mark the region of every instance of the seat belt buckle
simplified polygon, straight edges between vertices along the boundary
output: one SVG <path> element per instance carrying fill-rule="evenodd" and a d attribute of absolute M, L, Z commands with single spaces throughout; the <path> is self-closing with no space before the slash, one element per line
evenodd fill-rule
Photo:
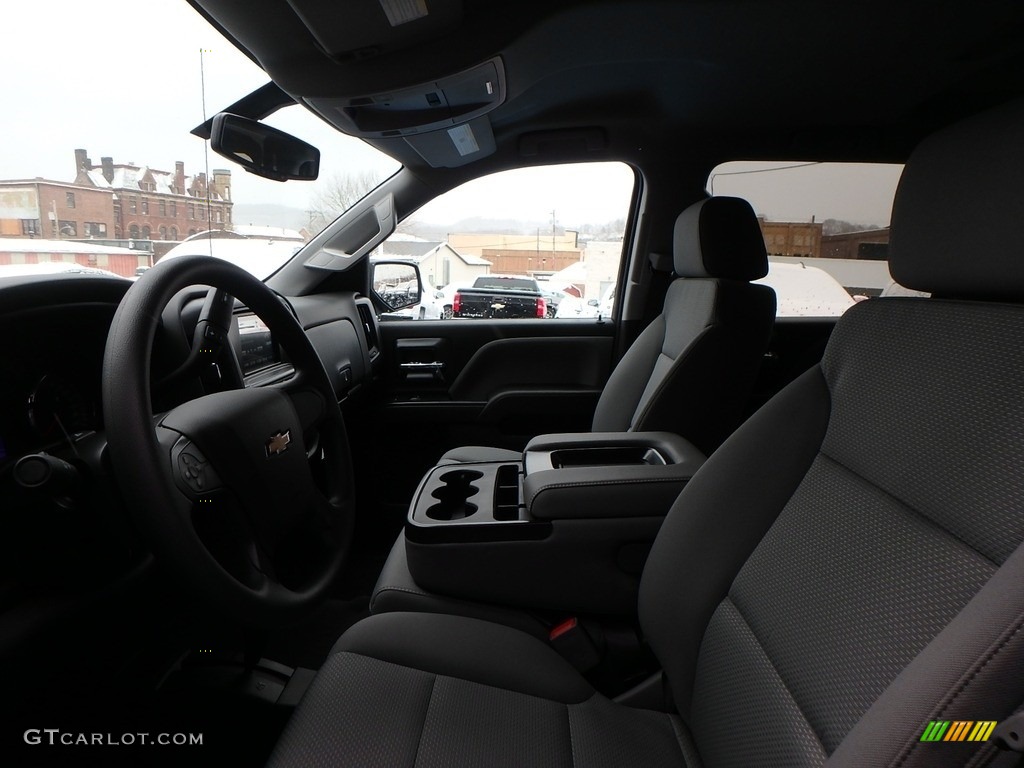
<path fill-rule="evenodd" d="M 551 628 L 549 632 L 549 642 L 553 648 L 575 668 L 582 673 L 595 667 L 601 660 L 602 655 L 595 641 L 576 617 L 570 617 Z"/>
<path fill-rule="evenodd" d="M 992 734 L 991 739 L 999 749 L 1019 753 L 1024 753 L 1024 710 L 1013 715 L 1009 718 L 999 723 Z"/>

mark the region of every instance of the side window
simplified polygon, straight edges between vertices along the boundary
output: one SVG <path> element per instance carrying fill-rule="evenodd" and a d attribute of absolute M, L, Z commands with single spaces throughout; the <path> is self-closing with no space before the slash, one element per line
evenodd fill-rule
<path fill-rule="evenodd" d="M 473 180 L 431 201 L 399 225 L 398 231 L 380 245 L 372 258 L 390 261 L 408 261 L 419 266 L 424 288 L 421 303 L 394 314 L 418 320 L 561 319 L 588 320 L 611 316 L 635 176 L 631 168 L 621 163 L 583 163 L 515 169 Z"/>
<path fill-rule="evenodd" d="M 773 286 L 777 294 L 778 317 L 832 317 L 841 315 L 858 300 L 901 292 L 888 271 L 889 227 L 892 203 L 903 165 L 817 162 L 729 162 L 716 167 L 708 179 L 708 194 L 740 197 L 749 201 L 758 215 L 769 258 L 769 275 L 760 282 Z"/>

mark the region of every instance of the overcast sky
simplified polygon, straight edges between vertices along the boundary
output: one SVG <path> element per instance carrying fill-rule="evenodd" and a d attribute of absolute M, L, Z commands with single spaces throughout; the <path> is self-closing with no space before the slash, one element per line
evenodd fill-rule
<path fill-rule="evenodd" d="M 3 115 L 3 147 L 0 153 L 0 179 L 45 177 L 70 182 L 74 177 L 74 148 L 85 148 L 96 165 L 102 156 L 172 172 L 177 159 L 185 162 L 187 175 L 204 171 L 204 142 L 188 132 L 204 120 L 199 50 L 204 49 L 206 106 L 210 116 L 268 81 L 267 75 L 227 42 L 183 0 L 105 0 L 95 3 L 77 0 L 7 3 L 0 31 L 0 72 L 4 72 Z M 397 166 L 360 141 L 343 136 L 297 106 L 279 113 L 271 122 L 319 146 L 326 176 L 335 168 L 380 169 L 382 177 Z M 305 209 L 311 190 L 310 184 L 272 182 L 252 176 L 210 151 L 209 168 L 231 167 L 236 202 L 277 202 Z"/>
<path fill-rule="evenodd" d="M 109 0 L 93 3 L 76 0 L 20 1 L 7 3 L 0 33 L 0 70 L 3 74 L 3 146 L 0 152 L 0 179 L 44 177 L 68 182 L 74 179 L 74 148 L 85 148 L 96 165 L 102 156 L 173 172 L 175 160 L 184 160 L 188 175 L 204 171 L 204 142 L 188 133 L 203 120 L 199 51 L 204 49 L 207 112 L 211 115 L 267 81 L 266 76 L 215 31 L 182 0 Z M 840 218 L 860 223 L 887 224 L 898 169 L 855 169 L 841 180 L 821 166 L 715 178 L 714 193 L 745 195 L 759 212 L 777 220 Z M 605 222 L 623 216 L 622 169 L 606 168 L 586 172 L 570 190 L 552 176 L 524 174 L 500 184 L 486 181 L 422 212 L 419 218 L 441 222 L 479 215 L 534 221 L 546 219 L 555 208 L 560 226 Z M 345 169 L 374 170 L 383 178 L 395 168 L 394 163 L 360 141 L 342 136 L 300 108 L 291 108 L 270 121 L 321 148 L 323 178 Z M 281 184 L 256 178 L 210 152 L 209 168 L 232 167 L 235 203 L 277 203 L 307 209 L 313 185 L 291 182 Z M 750 170 L 750 164 L 724 170 Z"/>
<path fill-rule="evenodd" d="M 889 225 L 892 202 L 901 171 L 902 165 L 813 163 L 807 164 L 785 162 L 773 163 L 731 162 L 715 168 L 707 188 L 716 195 L 731 195 L 747 198 L 758 213 L 776 221 L 810 221 L 813 216 L 819 223 L 828 217 L 861 224 Z"/>

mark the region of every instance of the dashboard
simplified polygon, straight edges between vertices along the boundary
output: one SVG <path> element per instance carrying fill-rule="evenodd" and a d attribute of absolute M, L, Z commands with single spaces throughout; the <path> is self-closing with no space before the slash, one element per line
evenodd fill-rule
<path fill-rule="evenodd" d="M 89 304 L 78 307 L 52 307 L 46 312 L 23 316 L 15 323 L 0 320 L 0 336 L 4 341 L 4 350 L 0 360 L 0 465 L 25 453 L 49 451 L 73 441 L 85 433 L 102 429 L 102 414 L 100 390 L 102 363 L 106 333 L 116 307 L 108 304 Z"/>
<path fill-rule="evenodd" d="M 108 329 L 121 297 L 131 284 L 126 281 L 75 275 L 0 281 L 0 423 L 0 472 L 23 455 L 36 452 L 73 453 L 75 442 L 103 430 L 102 388 L 103 360 Z M 288 302 L 319 354 L 341 403 L 373 377 L 377 353 L 372 341 L 376 336 L 374 313 L 367 300 L 347 292 L 297 298 Z M 153 392 L 155 410 L 164 410 L 218 388 L 263 386 L 291 376 L 287 355 L 260 318 L 238 304 L 235 309 L 226 358 L 220 365 L 217 380 L 189 381 L 171 389 Z M 202 288 L 180 292 L 166 308 L 153 353 L 153 381 L 159 381 L 163 372 L 173 370 L 188 356 L 190 340 L 206 293 Z"/>

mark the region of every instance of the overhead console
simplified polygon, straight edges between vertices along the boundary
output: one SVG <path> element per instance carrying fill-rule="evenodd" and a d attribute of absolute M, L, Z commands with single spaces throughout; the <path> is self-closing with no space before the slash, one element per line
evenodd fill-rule
<path fill-rule="evenodd" d="M 506 95 L 505 74 L 502 59 L 496 57 L 469 69 L 450 76 L 391 91 L 342 98 L 308 97 L 306 103 L 340 130 L 350 135 L 367 138 L 403 138 L 434 167 L 454 167 L 491 153 L 495 146 L 490 123 L 484 116 L 504 102 Z"/>
<path fill-rule="evenodd" d="M 454 126 L 484 115 L 501 104 L 505 97 L 504 69 L 500 58 L 494 58 L 470 69 L 451 76 L 401 89 L 349 98 L 308 98 L 310 104 L 348 134 L 368 138 L 383 138 L 411 135 Z"/>
<path fill-rule="evenodd" d="M 410 573 L 418 586 L 440 595 L 482 602 L 570 612 L 628 615 L 635 606 L 640 574 L 650 547 L 669 508 L 706 457 L 678 435 L 661 432 L 544 435 L 528 443 L 522 462 L 440 465 L 427 474 L 416 492 L 406 525 L 406 551 Z"/>

